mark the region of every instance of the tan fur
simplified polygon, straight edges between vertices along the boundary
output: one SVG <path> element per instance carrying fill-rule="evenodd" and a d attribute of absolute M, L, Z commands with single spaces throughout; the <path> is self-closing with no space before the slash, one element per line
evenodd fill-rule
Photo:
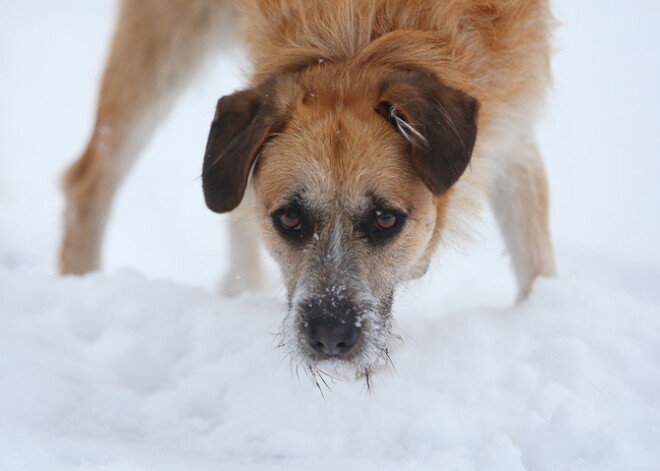
<path fill-rule="evenodd" d="M 439 242 L 446 225 L 447 204 L 473 211 L 478 207 L 474 199 L 490 190 L 497 217 L 503 226 L 515 224 L 521 234 L 506 236 L 517 230 L 502 227 L 519 278 L 519 299 L 526 298 L 536 275 L 553 275 L 554 265 L 548 233 L 547 186 L 541 162 L 537 159 L 530 125 L 541 102 L 549 80 L 549 32 L 551 20 L 546 1 L 536 0 L 361 1 L 341 0 L 333 2 L 263 0 L 245 3 L 250 51 L 255 68 L 254 83 L 273 75 L 302 70 L 300 81 L 307 90 L 314 92 L 319 105 L 342 102 L 346 108 L 369 109 L 354 102 L 364 97 L 371 100 L 376 81 L 392 69 L 432 69 L 444 82 L 477 98 L 481 104 L 479 126 L 481 136 L 487 136 L 490 125 L 501 126 L 508 112 L 524 114 L 507 129 L 500 130 L 526 143 L 504 150 L 516 154 L 509 157 L 522 163 L 516 164 L 501 163 L 503 170 L 480 164 L 479 159 L 498 158 L 499 149 L 488 149 L 488 139 L 478 139 L 471 168 L 482 170 L 477 176 L 468 171 L 454 191 L 435 198 L 436 214 L 433 236 L 421 244 L 422 255 L 416 265 L 425 267 Z M 386 169 L 382 157 L 370 164 L 369 157 L 388 155 L 373 149 L 360 154 L 359 165 L 363 172 L 374 178 L 393 178 L 391 194 L 396 201 L 396 189 L 414 189 L 414 178 L 409 168 Z M 354 162 L 327 148 L 320 158 L 331 161 L 336 177 L 331 181 L 347 181 L 348 187 L 361 188 L 365 186 L 346 177 L 355 173 Z M 523 194 L 510 190 L 508 197 L 518 198 L 519 210 L 497 207 L 500 190 L 489 187 L 519 185 Z M 365 140 L 379 135 L 373 120 L 363 119 L 357 137 Z M 299 161 L 288 162 L 292 172 L 300 172 Z M 276 162 L 271 166 L 283 172 L 288 163 Z M 520 169 L 502 177 L 499 173 L 510 167 Z M 369 143 L 355 143 L 354 148 L 369 149 Z M 336 129 L 339 125 L 328 119 L 327 129 Z M 393 164 L 402 165 L 406 162 L 392 157 Z M 273 181 L 271 191 L 282 192 Z M 309 142 L 320 142 L 317 137 L 310 136 Z M 472 216 L 461 212 L 460 219 Z M 310 129 L 303 122 L 300 129 Z M 460 221 L 450 223 L 458 227 Z"/>
<path fill-rule="evenodd" d="M 245 37 L 254 68 L 251 81 L 254 86 L 274 77 L 293 77 L 280 86 L 278 99 L 292 119 L 285 133 L 266 147 L 258 160 L 254 180 L 257 213 L 269 247 L 282 266 L 287 285 L 294 286 L 301 266 L 296 253 L 279 242 L 267 217 L 296 182 L 306 181 L 318 191 L 318 197 L 337 207 L 358 207 L 365 189 L 378 188 L 402 208 L 415 209 L 405 236 L 390 252 L 387 261 L 395 267 L 385 275 L 397 281 L 421 275 L 446 232 L 457 230 L 465 219 L 474 215 L 481 197 L 489 196 L 505 237 L 519 281 L 519 298 L 527 296 L 537 275 L 552 275 L 554 268 L 548 228 L 548 197 L 544 171 L 534 143 L 532 123 L 549 81 L 549 33 L 551 18 L 546 0 L 246 0 L 238 4 L 245 26 Z M 227 13 L 221 0 L 125 0 L 102 85 L 96 127 L 84 156 L 67 173 L 65 184 L 68 202 L 60 264 L 63 273 L 83 273 L 97 268 L 102 234 L 114 191 L 161 116 L 166 110 L 174 93 L 182 85 Z M 406 143 L 373 110 L 379 84 L 386 75 L 400 69 L 430 71 L 445 84 L 475 97 L 480 103 L 477 143 L 469 169 L 451 190 L 433 197 L 404 156 Z M 370 261 L 368 278 L 377 284 L 385 276 L 376 264 Z"/>
<path fill-rule="evenodd" d="M 121 3 L 119 19 L 101 85 L 95 125 L 88 145 L 81 158 L 70 167 L 62 180 L 68 204 L 64 216 L 64 234 L 60 254 L 60 268 L 62 273 L 81 274 L 98 268 L 104 229 L 114 194 L 129 169 L 158 124 L 167 113 L 175 96 L 196 68 L 204 51 L 214 42 L 219 42 L 218 30 L 225 27 L 228 10 L 215 0 L 126 0 Z"/>

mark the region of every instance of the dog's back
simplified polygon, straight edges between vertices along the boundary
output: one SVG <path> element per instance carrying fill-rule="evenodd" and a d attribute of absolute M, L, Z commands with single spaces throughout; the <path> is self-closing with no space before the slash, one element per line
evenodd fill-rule
<path fill-rule="evenodd" d="M 482 101 L 511 101 L 515 95 L 542 95 L 549 78 L 549 34 L 551 18 L 546 0 L 383 0 L 316 2 L 301 0 L 250 0 L 243 3 L 242 10 L 247 22 L 246 39 L 255 69 L 254 82 L 281 72 L 303 68 L 317 61 L 347 62 L 373 48 L 373 41 L 399 30 L 406 38 L 380 50 L 373 50 L 372 60 L 387 63 L 399 62 L 414 67 L 424 66 L 437 69 L 446 83 L 471 87 L 466 91 Z"/>

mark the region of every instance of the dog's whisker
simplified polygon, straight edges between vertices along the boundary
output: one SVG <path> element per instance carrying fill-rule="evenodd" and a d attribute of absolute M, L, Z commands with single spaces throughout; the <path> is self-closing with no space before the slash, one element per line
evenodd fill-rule
<path fill-rule="evenodd" d="M 314 367 L 310 365 L 307 370 L 309 376 L 312 381 L 318 390 L 324 400 L 326 399 L 321 384 L 318 380 L 320 376 L 318 375 L 318 371 Z M 326 382 L 322 380 L 326 385 L 327 388 L 327 384 Z"/>
<path fill-rule="evenodd" d="M 280 331 L 268 333 L 272 336 L 271 341 L 271 347 L 275 349 L 278 349 L 283 347 L 287 344 L 285 344 L 283 335 L 281 331 Z"/>
<path fill-rule="evenodd" d="M 319 374 L 320 378 L 321 377 L 324 375 L 329 379 L 332 384 L 336 384 L 338 378 L 329 374 L 324 371 L 320 370 L 317 370 Z"/>
<path fill-rule="evenodd" d="M 386 361 L 392 368 L 397 377 L 399 376 L 398 371 L 389 353 L 389 351 L 387 348 L 383 350 L 386 358 Z"/>
<path fill-rule="evenodd" d="M 318 377 L 323 383 L 330 392 L 331 390 L 331 388 L 324 378 L 322 374 L 319 374 Z"/>
<path fill-rule="evenodd" d="M 373 386 L 371 381 L 370 374 L 369 370 L 368 369 L 364 371 L 364 373 L 365 381 L 367 393 L 370 395 L 368 396 L 373 396 Z"/>
<path fill-rule="evenodd" d="M 326 399 L 323 391 L 321 386 L 318 381 L 315 381 L 315 384 L 321 395 L 324 400 Z"/>

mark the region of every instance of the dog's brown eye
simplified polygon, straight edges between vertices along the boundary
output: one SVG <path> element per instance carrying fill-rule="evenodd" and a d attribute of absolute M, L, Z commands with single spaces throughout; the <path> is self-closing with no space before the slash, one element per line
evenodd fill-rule
<path fill-rule="evenodd" d="M 300 216 L 296 213 L 292 211 L 286 211 L 280 214 L 280 221 L 284 227 L 288 229 L 295 230 L 300 230 L 301 226 L 301 220 Z"/>
<path fill-rule="evenodd" d="M 379 205 L 382 209 L 374 209 L 368 213 L 362 221 L 360 229 L 362 233 L 366 236 L 367 240 L 374 244 L 383 243 L 397 236 L 401 231 L 407 218 L 407 213 L 393 209 L 386 209 Z"/>
<path fill-rule="evenodd" d="M 376 213 L 377 218 L 376 223 L 379 229 L 385 230 L 390 229 L 396 224 L 396 217 L 395 213 L 378 211 Z"/>

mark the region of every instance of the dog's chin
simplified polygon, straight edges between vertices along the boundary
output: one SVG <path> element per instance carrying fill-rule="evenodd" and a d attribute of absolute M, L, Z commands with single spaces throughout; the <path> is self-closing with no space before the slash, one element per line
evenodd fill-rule
<path fill-rule="evenodd" d="M 333 380 L 348 381 L 356 381 L 378 372 L 385 368 L 391 361 L 389 355 L 390 344 L 398 337 L 392 333 L 388 316 L 372 315 L 367 321 L 363 321 L 363 328 L 359 342 L 351 351 L 342 356 L 330 357 L 322 355 L 314 351 L 307 343 L 304 335 L 299 327 L 298 317 L 293 314 L 289 314 L 283 323 L 281 333 L 281 344 L 286 350 L 295 371 L 304 371 L 315 383 L 320 379 L 329 378 Z"/>
<path fill-rule="evenodd" d="M 322 380 L 328 378 L 334 380 L 350 382 L 357 381 L 374 374 L 385 368 L 387 364 L 387 356 L 386 351 L 377 358 L 366 361 L 359 361 L 337 358 L 332 358 L 319 360 L 315 360 L 310 358 L 303 359 L 302 363 L 305 367 L 306 372 L 313 381 Z"/>

